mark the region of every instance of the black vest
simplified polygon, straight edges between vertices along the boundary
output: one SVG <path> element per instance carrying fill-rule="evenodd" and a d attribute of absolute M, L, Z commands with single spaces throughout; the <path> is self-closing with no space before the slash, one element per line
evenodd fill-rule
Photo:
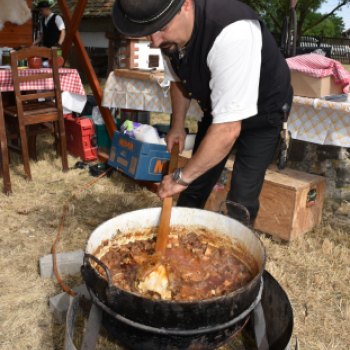
<path fill-rule="evenodd" d="M 171 63 L 174 70 L 183 83 L 184 87 L 188 92 L 189 97 L 196 99 L 204 112 L 205 115 L 210 114 L 211 110 L 210 90 L 209 83 L 211 76 L 210 70 L 207 65 L 207 56 L 217 37 L 225 27 L 239 20 L 259 20 L 261 26 L 262 36 L 262 56 L 259 89 L 258 108 L 258 114 L 266 112 L 279 111 L 286 102 L 291 93 L 290 76 L 290 72 L 287 64 L 283 56 L 279 51 L 275 40 L 255 12 L 248 6 L 236 0 L 195 0 L 195 21 L 192 36 L 190 41 L 186 48 L 186 56 L 180 61 L 178 57 L 178 52 L 171 56 Z"/>
<path fill-rule="evenodd" d="M 45 17 L 42 18 L 43 39 L 43 45 L 46 47 L 50 48 L 55 45 L 58 41 L 60 36 L 61 31 L 58 29 L 55 20 L 57 15 L 53 13 L 53 15 L 48 22 L 46 26 L 45 23 Z"/>

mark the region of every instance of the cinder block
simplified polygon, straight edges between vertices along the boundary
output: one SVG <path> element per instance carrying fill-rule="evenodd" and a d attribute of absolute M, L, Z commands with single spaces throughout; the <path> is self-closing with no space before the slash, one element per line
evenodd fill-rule
<path fill-rule="evenodd" d="M 65 322 L 68 309 L 70 304 L 73 299 L 73 297 L 69 294 L 67 292 L 63 292 L 50 298 L 49 301 L 49 306 L 51 311 L 58 323 L 62 324 Z M 87 298 L 88 299 L 90 299 L 90 296 L 85 284 L 79 286 L 72 289 L 73 292 L 76 293 L 81 292 L 83 296 Z"/>
<path fill-rule="evenodd" d="M 59 274 L 75 274 L 80 272 L 80 268 L 83 263 L 84 252 L 80 250 L 80 251 L 69 252 L 65 253 L 60 253 L 56 254 L 56 264 Z M 46 255 L 40 258 L 39 266 L 40 270 L 40 274 L 42 278 L 51 278 L 54 276 L 53 263 L 53 256 L 51 253 L 50 255 Z"/>

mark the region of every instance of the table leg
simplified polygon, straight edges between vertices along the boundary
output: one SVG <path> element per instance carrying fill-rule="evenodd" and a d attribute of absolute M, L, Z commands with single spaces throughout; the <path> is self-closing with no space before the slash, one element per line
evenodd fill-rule
<path fill-rule="evenodd" d="M 2 170 L 2 174 L 4 183 L 4 189 L 8 196 L 11 192 L 12 192 L 10 178 L 9 167 L 9 157 L 7 143 L 6 127 L 4 117 L 2 101 L 1 92 L 0 93 L 0 141 L 1 151 L 0 155 L 1 157 L 0 161 Z"/>

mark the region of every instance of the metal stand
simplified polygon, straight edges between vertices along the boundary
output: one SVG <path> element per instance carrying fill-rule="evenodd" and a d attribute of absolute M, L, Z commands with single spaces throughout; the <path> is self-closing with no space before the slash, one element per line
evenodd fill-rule
<path fill-rule="evenodd" d="M 264 285 L 261 300 L 257 300 L 248 323 L 242 332 L 248 333 L 255 344 L 242 342 L 246 350 L 291 350 L 292 334 L 294 325 L 292 308 L 286 294 L 275 279 L 266 271 L 263 274 Z M 94 350 L 96 346 L 103 315 L 103 310 L 93 302 L 83 340 L 81 350 Z M 73 344 L 74 326 L 77 314 L 79 310 L 79 302 L 81 295 L 79 292 L 74 298 L 68 311 L 66 325 L 65 345 L 64 350 L 77 350 Z M 298 350 L 298 343 L 296 343 L 295 350 Z"/>

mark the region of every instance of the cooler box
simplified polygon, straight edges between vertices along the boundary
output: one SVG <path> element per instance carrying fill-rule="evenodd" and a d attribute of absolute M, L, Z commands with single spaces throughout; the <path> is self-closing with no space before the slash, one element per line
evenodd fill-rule
<path fill-rule="evenodd" d="M 156 182 L 160 182 L 167 171 L 168 165 L 170 158 L 170 153 L 166 151 L 166 146 L 142 142 L 115 130 L 109 157 L 108 164 L 127 175 L 138 180 L 143 180 Z"/>
<path fill-rule="evenodd" d="M 64 119 L 66 136 L 67 150 L 70 153 L 75 156 L 79 156 L 83 161 L 89 161 L 94 160 L 98 158 L 97 145 L 95 131 L 93 123 L 91 119 L 84 117 L 77 118 L 73 118 L 71 115 L 67 114 Z"/>
<path fill-rule="evenodd" d="M 110 148 L 111 146 L 111 140 L 109 137 L 108 131 L 107 130 L 105 124 L 100 124 L 102 125 L 96 124 L 94 124 L 96 134 L 97 138 L 97 143 L 98 147 Z M 116 123 L 117 129 L 120 130 L 120 120 L 121 119 L 117 118 Z"/>

